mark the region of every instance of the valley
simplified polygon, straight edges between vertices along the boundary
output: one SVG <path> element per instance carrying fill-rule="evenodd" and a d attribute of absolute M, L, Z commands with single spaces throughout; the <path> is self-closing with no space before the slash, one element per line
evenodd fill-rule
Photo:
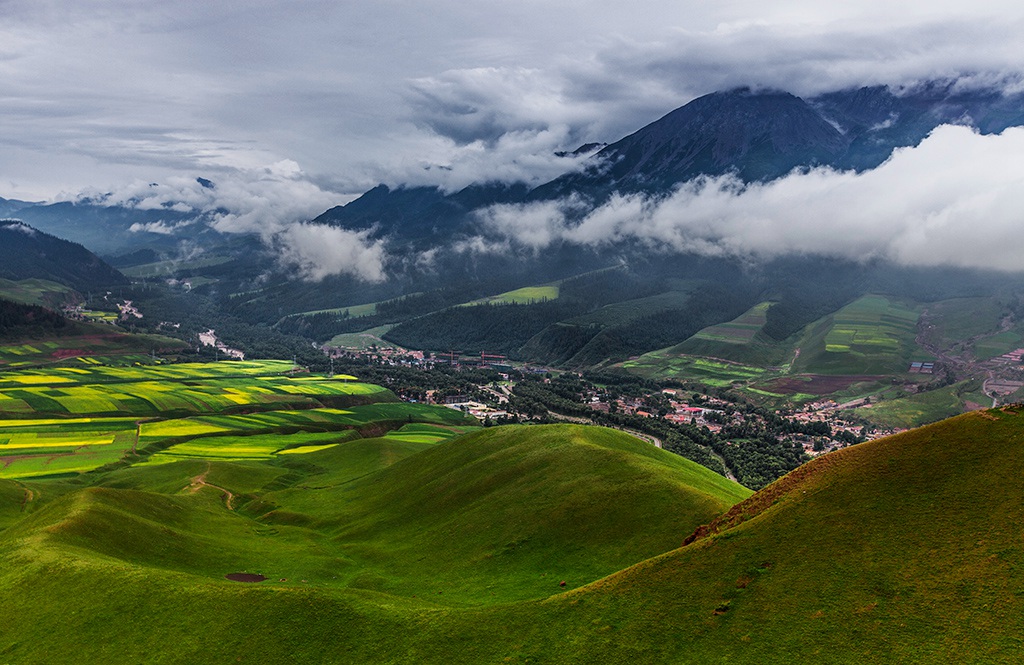
<path fill-rule="evenodd" d="M 407 93 L 405 103 L 459 117 L 454 125 L 410 114 L 410 126 L 442 141 L 418 144 L 431 159 L 403 155 L 358 177 L 306 172 L 290 158 L 251 168 L 258 142 L 232 133 L 200 146 L 209 164 L 243 144 L 254 153 L 207 176 L 182 174 L 38 201 L 1 198 L 0 281 L 0 661 L 16 663 L 515 663 L 1016 662 L 1024 639 L 1021 522 L 1024 517 L 1024 270 L 1017 251 L 1016 146 L 1024 126 L 1024 92 L 1002 79 L 982 77 L 785 91 L 761 84 L 710 91 L 631 128 L 587 106 L 589 131 L 623 132 L 594 142 L 570 116 L 557 132 L 524 118 L 515 131 L 493 130 L 523 109 L 477 117 L 488 85 L 466 99 Z M 466 151 L 506 160 L 502 169 L 464 172 Z M 137 130 L 139 147 L 186 130 Z M 607 94 L 660 104 L 658 93 L 622 89 Z M 279 139 L 312 128 L 277 122 Z M 441 87 L 458 89 L 458 73 L 448 72 Z M 496 70 L 479 67 L 470 78 L 486 81 Z M 295 100 L 294 112 L 325 94 Z"/>

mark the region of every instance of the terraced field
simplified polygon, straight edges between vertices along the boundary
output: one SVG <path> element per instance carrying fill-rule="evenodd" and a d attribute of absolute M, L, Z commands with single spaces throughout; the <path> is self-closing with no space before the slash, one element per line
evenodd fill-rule
<path fill-rule="evenodd" d="M 428 429 L 401 430 L 395 435 L 409 441 L 435 443 L 462 431 L 476 422 L 460 412 L 441 407 L 401 403 L 385 388 L 356 381 L 354 377 L 281 374 L 293 369 L 290 362 L 252 361 L 123 368 L 96 366 L 5 373 L 0 379 L 0 478 L 24 478 L 86 472 L 113 463 L 157 465 L 184 459 L 255 460 L 322 450 L 362 435 L 378 436 L 414 423 L 434 424 Z"/>
<path fill-rule="evenodd" d="M 57 337 L 19 341 L 13 340 L 0 343 L 0 369 L 21 368 L 61 363 L 76 362 L 83 366 L 94 365 L 129 365 L 151 362 L 149 355 L 155 350 L 159 353 L 173 353 L 187 346 L 183 341 L 157 335 L 132 334 L 116 332 L 109 325 L 77 323 L 87 334 L 64 335 Z"/>
<path fill-rule="evenodd" d="M 810 327 L 799 344 L 802 353 L 794 365 L 794 371 L 811 374 L 883 375 L 904 373 L 912 360 L 933 360 L 931 356 L 918 350 L 915 343 L 916 326 L 922 307 L 917 305 L 907 305 L 879 295 L 869 295 L 858 299 Z"/>
<path fill-rule="evenodd" d="M 667 349 L 646 354 L 639 358 L 621 363 L 624 368 L 645 378 L 658 379 L 693 380 L 712 387 L 727 387 L 737 383 L 744 383 L 761 378 L 767 371 L 763 368 L 702 357 L 677 355 Z"/>

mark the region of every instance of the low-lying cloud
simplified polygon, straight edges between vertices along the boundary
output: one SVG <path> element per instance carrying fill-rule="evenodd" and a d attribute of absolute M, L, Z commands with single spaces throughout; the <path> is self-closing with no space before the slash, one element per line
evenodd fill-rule
<path fill-rule="evenodd" d="M 981 135 L 966 126 L 941 126 L 915 148 L 900 149 L 879 168 L 862 173 L 842 172 L 824 168 L 793 174 L 773 182 L 745 185 L 731 176 L 702 179 L 685 184 L 665 199 L 653 199 L 640 196 L 614 196 L 608 203 L 585 214 L 567 214 L 577 203 L 570 201 L 545 202 L 524 206 L 494 206 L 479 214 L 486 235 L 475 247 L 482 248 L 504 242 L 535 250 L 560 242 L 599 248 L 624 243 L 638 243 L 654 250 L 765 260 L 787 254 L 811 254 L 862 260 L 879 258 L 914 266 L 946 265 L 1014 271 L 1024 269 L 1024 146 L 1024 128 L 1011 128 L 998 135 Z"/>
<path fill-rule="evenodd" d="M 385 265 L 387 258 L 382 241 L 371 240 L 367 231 L 358 232 L 319 224 L 300 223 L 290 226 L 275 237 L 281 251 L 280 260 L 284 265 L 293 267 L 304 280 L 319 281 L 329 276 L 348 275 L 372 282 L 380 282 L 386 279 Z"/>
<path fill-rule="evenodd" d="M 295 163 L 287 160 L 261 168 L 223 173 L 215 180 L 172 177 L 161 183 L 135 182 L 106 193 L 87 192 L 76 197 L 109 206 L 117 205 L 139 210 L 167 211 L 170 219 L 134 224 L 130 231 L 170 235 L 196 224 L 204 224 L 223 234 L 251 234 L 259 236 L 265 245 L 277 254 L 280 266 L 294 271 L 303 279 L 318 281 L 333 275 L 348 275 L 372 282 L 384 280 L 384 265 L 387 258 L 382 243 L 370 240 L 367 233 L 352 232 L 307 221 L 345 199 L 337 193 L 324 190 L 308 178 Z"/>

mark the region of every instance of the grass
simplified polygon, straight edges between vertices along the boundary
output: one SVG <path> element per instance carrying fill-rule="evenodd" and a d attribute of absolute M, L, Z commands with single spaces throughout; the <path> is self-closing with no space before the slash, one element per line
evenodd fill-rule
<path fill-rule="evenodd" d="M 394 324 L 387 324 L 356 333 L 349 333 L 337 335 L 325 343 L 326 346 L 366 350 L 374 346 L 380 348 L 401 348 L 383 339 L 381 337 L 394 327 Z"/>
<path fill-rule="evenodd" d="M 432 446 L 365 438 L 313 453 L 245 463 L 191 461 L 110 472 L 88 489 L 55 484 L 44 505 L 19 513 L 22 487 L 0 482 L 0 602 L 0 648 L 9 662 L 211 662 L 519 663 L 812 662 L 1017 662 L 1024 628 L 1024 551 L 1018 539 L 1024 514 L 1024 458 L 1019 443 L 1024 416 L 1011 410 L 970 415 L 823 456 L 726 511 L 726 507 L 745 496 L 723 479 L 619 433 L 573 426 L 492 428 Z M 222 575 L 234 571 L 261 572 L 271 579 L 259 585 L 229 584 Z M 203 473 L 208 482 L 230 490 L 238 503 L 229 511 L 221 489 L 193 485 Z M 679 548 L 682 537 L 711 520 L 695 543 Z"/>
<path fill-rule="evenodd" d="M 647 353 L 637 359 L 622 363 L 622 367 L 630 372 L 647 378 L 660 379 L 689 380 L 716 387 L 726 387 L 759 379 L 767 371 L 759 367 L 694 356 L 685 356 L 677 355 L 669 349 Z"/>
<path fill-rule="evenodd" d="M 527 304 L 558 299 L 560 290 L 558 283 L 540 286 L 524 287 L 497 295 L 491 296 L 465 303 L 460 306 L 469 306 L 485 304 Z"/>
<path fill-rule="evenodd" d="M 584 326 L 597 325 L 604 327 L 611 327 L 623 325 L 640 318 L 671 310 L 683 308 L 690 299 L 690 295 L 693 289 L 699 288 L 700 282 L 695 281 L 691 282 L 679 281 L 678 289 L 646 297 L 606 305 L 592 312 L 568 320 L 568 323 Z"/>
<path fill-rule="evenodd" d="M 981 380 L 969 380 L 931 391 L 904 396 L 892 395 L 883 395 L 884 400 L 865 408 L 854 409 L 857 415 L 873 423 L 886 427 L 910 428 L 938 421 L 970 410 L 968 401 L 985 406 L 991 405 L 991 399 L 980 394 Z"/>
<path fill-rule="evenodd" d="M 0 279 L 0 297 L 25 304 L 45 306 L 53 308 L 67 301 L 74 293 L 73 289 L 64 285 L 47 280 L 39 279 L 29 279 L 14 281 L 6 279 Z"/>
<path fill-rule="evenodd" d="M 876 294 L 862 297 L 808 328 L 798 345 L 802 352 L 794 365 L 794 371 L 816 374 L 866 375 L 901 374 L 906 372 L 911 360 L 931 360 L 920 352 L 915 345 L 916 325 L 922 307 L 907 305 Z"/>
<path fill-rule="evenodd" d="M 979 360 L 987 360 L 1004 354 L 1022 347 L 1024 347 L 1024 338 L 1017 332 L 1012 330 L 1001 332 L 977 341 L 974 346 L 975 354 Z"/>

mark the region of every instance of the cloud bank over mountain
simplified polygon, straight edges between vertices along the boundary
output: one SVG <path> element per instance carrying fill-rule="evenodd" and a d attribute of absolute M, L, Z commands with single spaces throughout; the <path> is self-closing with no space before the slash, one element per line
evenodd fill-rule
<path fill-rule="evenodd" d="M 77 198 L 107 206 L 119 206 L 142 210 L 165 210 L 190 216 L 180 221 L 160 221 L 133 225 L 132 230 L 170 235 L 186 226 L 203 223 L 222 234 L 256 234 L 268 248 L 277 254 L 283 268 L 294 271 L 301 279 L 317 281 L 332 275 L 351 275 L 372 283 L 384 279 L 384 265 L 387 259 L 382 243 L 368 239 L 368 233 L 351 231 L 307 222 L 325 209 L 339 203 L 339 195 L 324 190 L 310 180 L 294 162 L 285 160 L 259 169 L 243 170 L 223 175 L 215 182 L 210 180 L 173 177 L 162 183 L 148 183 L 137 181 L 108 192 L 87 191 Z"/>
<path fill-rule="evenodd" d="M 0 118 L 0 194 L 6 198 L 53 199 L 57 193 L 135 180 L 166 182 L 176 173 L 202 174 L 213 179 L 283 161 L 298 163 L 322 189 L 352 197 L 377 184 L 436 184 L 450 190 L 483 179 L 544 181 L 579 164 L 553 155 L 585 142 L 613 140 L 702 94 L 739 85 L 780 87 L 800 94 L 873 83 L 904 85 L 920 80 L 953 77 L 1019 87 L 1024 51 L 1024 7 L 1010 2 L 819 3 L 809 1 L 706 3 L 653 0 L 642 11 L 618 2 L 433 2 L 421 5 L 385 1 L 358 7 L 324 0 L 144 4 L 115 0 L 92 0 L 71 5 L 44 0 L 11 0 L 0 4 L 0 75 L 4 84 L 5 113 Z"/>
<path fill-rule="evenodd" d="M 571 199 L 523 205 L 496 205 L 478 215 L 487 235 L 464 244 L 465 250 L 498 251 L 517 247 L 535 251 L 560 242 L 599 248 L 622 243 L 640 243 L 655 251 L 696 253 L 759 260 L 791 254 L 812 254 L 860 260 L 879 258 L 916 266 L 944 265 L 1024 271 L 1024 233 L 1020 232 L 1024 205 L 1024 128 L 1011 128 L 998 135 L 981 135 L 966 127 L 945 125 L 936 129 L 919 147 L 900 149 L 878 169 L 859 173 L 820 168 L 766 183 L 744 184 L 730 176 L 700 179 L 680 186 L 668 197 L 618 196 L 596 210 L 584 211 L 579 201 Z"/>

